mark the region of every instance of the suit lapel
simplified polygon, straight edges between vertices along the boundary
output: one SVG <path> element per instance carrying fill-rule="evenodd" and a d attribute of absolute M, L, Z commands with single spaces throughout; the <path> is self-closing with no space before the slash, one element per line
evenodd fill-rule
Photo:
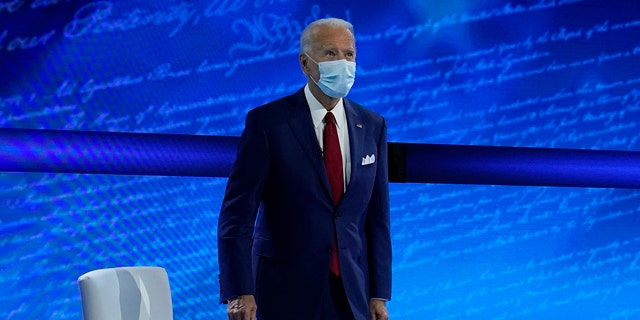
<path fill-rule="evenodd" d="M 357 185 L 353 183 L 356 183 L 360 176 L 361 162 L 361 156 L 363 153 L 363 143 L 365 134 L 365 130 L 364 128 L 365 124 L 360 116 L 356 111 L 356 110 L 347 99 L 343 99 L 347 121 L 349 135 L 350 147 L 351 169 L 350 182 L 347 186 L 342 200 L 346 200 L 349 196 L 349 195 L 357 191 L 352 191 L 350 186 Z"/>
<path fill-rule="evenodd" d="M 330 185 L 325 169 L 322 155 L 322 151 L 318 142 L 308 104 L 305 97 L 304 88 L 292 95 L 293 102 L 289 107 L 289 112 L 288 121 L 293 133 L 297 139 L 308 158 L 312 163 L 315 170 L 323 184 L 330 201 L 331 197 Z"/>
<path fill-rule="evenodd" d="M 289 106 L 289 112 L 288 121 L 293 133 L 297 139 L 308 158 L 312 163 L 318 176 L 322 182 L 329 201 L 331 201 L 331 193 L 330 186 L 323 160 L 321 149 L 317 139 L 310 112 L 309 107 L 304 94 L 304 88 L 292 95 L 293 102 Z M 355 185 L 359 178 L 361 167 L 361 156 L 363 153 L 363 143 L 365 135 L 365 124 L 356 110 L 346 98 L 343 101 L 346 114 L 350 145 L 351 169 L 350 182 L 347 186 L 341 204 L 354 192 L 350 186 Z"/>

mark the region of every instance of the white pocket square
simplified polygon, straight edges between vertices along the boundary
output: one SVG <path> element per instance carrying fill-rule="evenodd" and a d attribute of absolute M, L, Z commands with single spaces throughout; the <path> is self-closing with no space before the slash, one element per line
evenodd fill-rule
<path fill-rule="evenodd" d="M 362 158 L 362 165 L 369 165 L 375 163 L 375 155 L 373 154 L 369 155 L 366 155 L 368 156 Z"/>

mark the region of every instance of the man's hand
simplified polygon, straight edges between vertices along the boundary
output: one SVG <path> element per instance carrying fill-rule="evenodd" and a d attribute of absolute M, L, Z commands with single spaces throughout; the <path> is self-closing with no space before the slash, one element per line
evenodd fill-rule
<path fill-rule="evenodd" d="M 370 319 L 373 320 L 387 320 L 389 319 L 388 312 L 386 306 L 386 301 L 378 299 L 370 299 Z"/>
<path fill-rule="evenodd" d="M 253 295 L 243 295 L 229 301 L 227 307 L 227 314 L 229 320 L 256 320 L 257 305 Z"/>

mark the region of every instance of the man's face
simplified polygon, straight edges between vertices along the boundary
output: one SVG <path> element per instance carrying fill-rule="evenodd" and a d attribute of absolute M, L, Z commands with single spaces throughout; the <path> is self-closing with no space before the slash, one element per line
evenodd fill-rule
<path fill-rule="evenodd" d="M 315 34 L 313 50 L 312 54 L 314 59 L 319 62 L 325 61 L 345 59 L 349 61 L 355 61 L 355 52 L 354 39 L 351 33 L 347 29 L 328 26 L 320 26 Z"/>
<path fill-rule="evenodd" d="M 313 37 L 313 50 L 308 54 L 317 62 L 345 59 L 348 61 L 355 61 L 356 55 L 354 38 L 350 31 L 344 28 L 328 26 L 319 26 Z M 306 63 L 307 73 L 317 80 L 320 78 L 318 65 L 306 58 Z"/>

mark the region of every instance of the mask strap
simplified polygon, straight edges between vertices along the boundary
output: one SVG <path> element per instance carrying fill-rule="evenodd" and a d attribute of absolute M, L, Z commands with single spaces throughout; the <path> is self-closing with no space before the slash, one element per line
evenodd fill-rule
<path fill-rule="evenodd" d="M 319 66 L 319 63 L 317 62 L 312 58 L 311 57 L 307 52 L 304 52 L 305 55 L 312 61 L 317 65 Z M 309 74 L 307 74 L 312 80 L 317 86 L 318 84 L 318 82 Z"/>
<path fill-rule="evenodd" d="M 307 52 L 303 53 L 312 61 L 318 65 L 320 64 L 314 60 Z"/>

